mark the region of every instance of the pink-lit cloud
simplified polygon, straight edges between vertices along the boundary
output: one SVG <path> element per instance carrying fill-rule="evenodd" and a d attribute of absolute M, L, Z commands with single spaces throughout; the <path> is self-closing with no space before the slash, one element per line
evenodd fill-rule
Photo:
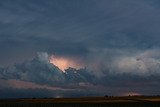
<path fill-rule="evenodd" d="M 13 79 L 6 80 L 0 79 L 0 83 L 4 85 L 1 85 L 1 88 L 9 88 L 24 89 L 40 89 L 55 90 L 68 91 L 75 90 L 73 89 L 69 89 L 58 87 L 51 86 L 45 85 L 35 84 L 37 83 L 23 81 L 19 80 Z"/>
<path fill-rule="evenodd" d="M 53 64 L 63 71 L 64 73 L 66 68 L 67 70 L 69 67 L 76 68 L 76 69 L 83 68 L 84 67 L 82 63 L 79 62 L 75 59 L 64 57 L 60 56 L 62 57 L 59 56 L 51 55 L 50 59 L 49 57 L 49 62 Z"/>

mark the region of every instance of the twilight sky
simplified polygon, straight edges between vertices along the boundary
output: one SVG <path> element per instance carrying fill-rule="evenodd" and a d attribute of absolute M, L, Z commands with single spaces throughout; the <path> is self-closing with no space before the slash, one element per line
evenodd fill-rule
<path fill-rule="evenodd" d="M 0 0 L 0 98 L 21 97 L 68 97 L 91 96 L 118 95 L 138 94 L 151 95 L 155 95 L 159 94 L 160 83 L 160 4 L 159 0 Z"/>

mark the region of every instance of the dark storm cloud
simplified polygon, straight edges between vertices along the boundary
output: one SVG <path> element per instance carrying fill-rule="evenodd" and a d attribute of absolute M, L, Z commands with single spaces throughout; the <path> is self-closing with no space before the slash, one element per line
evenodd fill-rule
<path fill-rule="evenodd" d="M 41 0 L 37 1 L 31 0 L 22 0 L 24 1 L 17 0 L 13 1 L 9 0 L 2 0 L 0 3 L 1 7 L 0 8 L 1 13 L 0 18 L 0 27 L 1 29 L 0 34 L 1 38 L 0 42 L 1 56 L 1 64 L 8 65 L 7 62 L 9 63 L 18 62 L 25 59 L 33 57 L 37 51 L 46 51 L 52 53 L 56 53 L 62 55 L 76 56 L 79 55 L 84 56 L 91 51 L 90 49 L 97 49 L 113 48 L 113 52 L 115 48 L 123 48 L 127 49 L 130 48 L 145 49 L 155 47 L 159 47 L 159 29 L 160 17 L 159 12 L 160 12 L 157 0 L 150 1 L 138 0 L 133 1 L 129 0 L 113 0 L 115 1 L 107 0 L 102 0 L 98 1 L 94 0 L 90 1 L 82 0 L 68 0 L 70 1 L 58 0 L 47 1 Z M 21 58 L 13 58 L 19 56 Z"/>
<path fill-rule="evenodd" d="M 80 88 L 84 86 L 86 88 L 88 85 L 94 89 L 102 89 L 103 93 L 99 94 L 109 93 L 118 95 L 117 91 L 122 93 L 124 92 L 135 91 L 138 93 L 147 94 L 159 94 L 159 84 L 158 86 L 160 71 L 159 73 L 160 63 L 160 36 L 159 38 L 160 32 L 160 4 L 158 0 L 89 0 L 37 0 L 0 0 L 0 70 L 1 71 L 0 76 L 3 79 L 17 79 L 21 81 L 29 81 L 38 84 L 43 85 L 45 84 L 53 86 L 60 86 L 66 88 L 66 84 L 73 88 L 77 87 Z M 61 72 L 61 70 L 55 66 L 43 60 L 39 59 L 39 56 L 34 58 L 39 51 L 43 51 L 48 53 L 51 55 L 53 54 L 64 57 L 73 57 L 78 60 L 80 59 L 87 69 L 75 70 L 77 69 L 68 69 L 68 75 Z M 86 90 L 84 89 L 81 94 L 86 93 Z M 13 88 L 13 93 L 16 93 Z M 6 66 L 11 65 L 13 66 L 6 67 Z M 68 95 L 71 94 L 69 91 Z M 44 56 L 48 54 L 43 54 Z M 13 64 L 18 63 L 20 64 Z"/>
<path fill-rule="evenodd" d="M 95 96 L 100 95 L 98 96 L 102 95 L 97 92 L 88 90 L 89 91 L 84 90 L 72 91 L 68 91 L 68 92 L 56 90 L 57 91 L 42 89 L 19 89 L 3 88 L 5 89 L 0 89 L 1 93 L 0 92 L 1 99 L 14 98 L 63 98 L 74 97 Z"/>
<path fill-rule="evenodd" d="M 37 57 L 29 61 L 6 68 L 1 67 L 0 70 L 0 86 L 1 92 L 2 92 L 6 93 L 6 89 L 11 90 L 8 94 L 2 95 L 1 99 L 2 98 L 4 97 L 2 96 L 11 97 L 10 94 L 15 94 L 20 93 L 17 95 L 13 97 L 68 97 L 91 96 L 104 96 L 105 94 L 110 95 L 126 95 L 129 93 L 134 93 L 148 95 L 158 95 L 160 86 L 159 84 L 160 78 L 160 74 L 156 71 L 160 69 L 155 67 L 153 70 L 147 71 L 136 71 L 132 70 L 131 68 L 122 68 L 125 69 L 131 69 L 131 70 L 124 71 L 122 72 L 121 68 L 118 68 L 114 67 L 115 69 L 111 68 L 109 69 L 113 69 L 112 72 L 108 71 L 102 71 L 100 72 L 104 75 L 97 75 L 95 72 L 97 71 L 92 71 L 87 68 L 83 68 L 79 69 L 71 68 L 66 69 L 65 72 L 61 71 L 59 68 L 54 65 L 50 64 L 48 59 L 49 55 L 46 53 L 38 53 Z M 145 57 L 144 55 L 143 58 L 146 57 L 155 55 L 156 54 L 151 54 L 145 53 Z M 31 94 L 35 92 L 36 89 L 37 91 L 37 95 L 35 94 Z M 101 90 L 100 92 L 97 90 Z M 157 62 L 153 62 L 156 63 L 157 65 Z M 23 96 L 17 96 L 21 95 Z"/>

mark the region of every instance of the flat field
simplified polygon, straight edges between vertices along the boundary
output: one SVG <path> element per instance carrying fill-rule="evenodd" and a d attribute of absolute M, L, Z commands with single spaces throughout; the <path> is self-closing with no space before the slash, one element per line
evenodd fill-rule
<path fill-rule="evenodd" d="M 127 97 L 93 97 L 75 98 L 54 98 L 30 99 L 6 99 L 0 100 L 0 107 L 160 107 L 160 97 L 158 96 L 129 96 Z"/>

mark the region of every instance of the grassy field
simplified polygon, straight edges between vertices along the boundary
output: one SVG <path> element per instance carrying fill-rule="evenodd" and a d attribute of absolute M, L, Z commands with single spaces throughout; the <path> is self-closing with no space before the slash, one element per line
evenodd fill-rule
<path fill-rule="evenodd" d="M 73 98 L 59 98 L 53 99 L 55 98 L 37 99 L 10 99 L 0 100 L 0 107 L 160 107 L 160 97 L 156 96 L 152 97 L 138 96 L 129 96 L 127 97 L 97 97 Z"/>

